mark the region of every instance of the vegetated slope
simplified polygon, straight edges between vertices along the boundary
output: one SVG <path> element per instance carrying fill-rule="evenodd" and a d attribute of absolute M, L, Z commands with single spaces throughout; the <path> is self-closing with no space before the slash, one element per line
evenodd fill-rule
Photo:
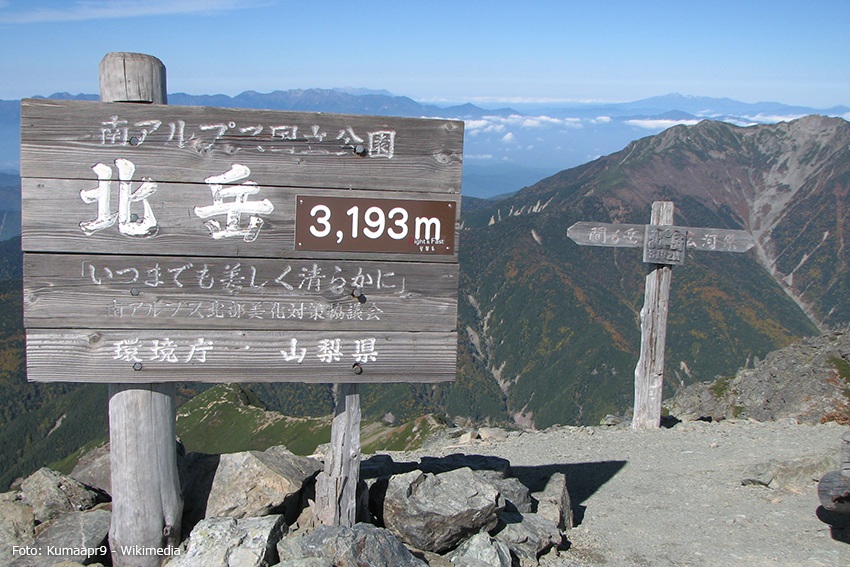
<path fill-rule="evenodd" d="M 633 143 L 620 152 L 551 177 L 509 198 L 466 215 L 461 240 L 461 336 L 476 363 L 465 365 L 460 379 L 499 384 L 515 421 L 540 427 L 556 423 L 593 423 L 608 413 L 630 407 L 633 391 L 633 372 L 639 344 L 639 314 L 643 301 L 644 268 L 639 250 L 576 246 L 566 237 L 566 229 L 578 220 L 646 224 L 653 200 L 675 201 L 677 225 L 745 229 L 758 236 L 757 251 L 745 254 L 690 252 L 685 266 L 673 268 L 666 366 L 667 389 L 732 373 L 750 359 L 817 332 L 817 326 L 842 324 L 850 320 L 845 239 L 848 217 L 845 204 L 850 176 L 850 125 L 845 121 L 814 116 L 782 124 L 744 128 L 708 120 L 691 127 L 679 126 Z"/>
<path fill-rule="evenodd" d="M 664 404 L 670 414 L 683 419 L 711 418 L 715 420 L 735 418 L 751 418 L 760 421 L 774 421 L 791 418 L 801 423 L 815 424 L 835 421 L 843 425 L 850 425 L 850 333 L 842 330 L 807 338 L 770 353 L 762 360 L 755 360 L 752 368 L 742 368 L 733 376 L 723 376 L 711 382 L 694 384 L 681 389 Z"/>
<path fill-rule="evenodd" d="M 177 416 L 177 431 L 188 452 L 223 453 L 251 450 L 263 450 L 276 445 L 283 445 L 296 454 L 308 455 L 314 453 L 319 445 L 330 441 L 332 414 L 315 417 L 292 417 L 267 409 L 251 388 L 241 384 L 219 384 L 196 396 L 179 408 Z M 419 448 L 424 440 L 436 431 L 445 428 L 445 423 L 427 414 L 395 426 L 383 422 L 366 420 L 362 423 L 361 442 L 364 452 L 373 452 L 379 450 L 406 450 Z"/>

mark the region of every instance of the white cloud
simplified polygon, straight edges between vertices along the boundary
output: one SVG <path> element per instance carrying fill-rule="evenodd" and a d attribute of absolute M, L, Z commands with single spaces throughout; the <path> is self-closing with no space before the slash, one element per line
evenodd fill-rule
<path fill-rule="evenodd" d="M 582 119 L 576 118 L 555 118 L 543 115 L 537 116 L 509 115 L 511 116 L 485 116 L 479 119 L 465 120 L 465 128 L 467 135 L 476 136 L 482 133 L 490 133 L 501 134 L 507 132 L 508 128 L 529 130 L 534 129 L 544 129 L 550 127 L 559 127 L 571 129 L 578 129 L 584 126 Z"/>
<path fill-rule="evenodd" d="M 117 19 L 151 16 L 219 12 L 269 5 L 269 0 L 150 0 L 143 2 L 136 0 L 78 0 L 60 7 L 38 8 L 28 2 L 24 9 L 0 14 L 0 23 L 17 23 L 21 24 L 47 22 Z M 0 0 L 0 8 L 8 8 L 8 2 Z"/>
<path fill-rule="evenodd" d="M 602 115 L 604 116 L 599 116 L 593 120 L 592 121 L 593 123 L 604 124 L 610 123 L 613 119 L 609 116 L 606 116 Z"/>
<path fill-rule="evenodd" d="M 480 119 L 476 120 L 465 120 L 465 127 L 467 131 L 472 130 L 479 130 L 483 129 L 489 125 L 490 121 L 487 119 Z"/>
<path fill-rule="evenodd" d="M 742 118 L 748 119 L 755 123 L 769 124 L 781 122 L 787 122 L 798 119 L 806 115 L 805 114 L 785 115 L 765 115 L 760 113 L 754 116 L 743 116 Z"/>
<path fill-rule="evenodd" d="M 489 160 L 494 159 L 494 154 L 468 154 L 464 153 L 463 160 Z"/>
<path fill-rule="evenodd" d="M 514 134 L 511 132 L 506 133 L 501 139 L 501 141 L 505 143 L 509 143 L 513 141 L 514 139 Z"/>
<path fill-rule="evenodd" d="M 699 120 L 682 120 L 660 119 L 634 119 L 628 120 L 625 123 L 649 130 L 663 130 L 676 125 L 694 125 L 701 121 Z"/>

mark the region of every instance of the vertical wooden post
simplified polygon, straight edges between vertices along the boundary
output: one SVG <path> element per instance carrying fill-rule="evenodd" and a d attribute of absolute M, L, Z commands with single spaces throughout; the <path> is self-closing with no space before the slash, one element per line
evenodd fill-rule
<path fill-rule="evenodd" d="M 360 428 L 361 420 L 360 397 L 357 384 L 340 384 L 338 388 L 337 401 L 331 435 L 331 446 L 326 457 L 324 471 L 317 477 L 316 494 L 317 514 L 319 522 L 324 525 L 350 527 L 356 523 L 357 505 L 357 487 L 359 482 L 361 454 L 360 439 Z"/>
<path fill-rule="evenodd" d="M 850 429 L 844 433 L 842 438 L 841 453 L 841 466 L 840 471 L 842 476 L 843 476 L 850 480 Z"/>
<path fill-rule="evenodd" d="M 114 565 L 137 567 L 155 567 L 160 565 L 163 556 L 150 551 L 178 545 L 181 537 L 182 500 L 177 469 L 176 432 L 176 386 L 172 384 L 110 384 L 109 389 L 109 411 L 112 512 L 109 540 Z M 100 97 L 102 102 L 166 103 L 165 67 L 156 57 L 132 53 L 108 53 L 100 64 Z"/>
<path fill-rule="evenodd" d="M 639 359 L 635 371 L 635 397 L 632 424 L 632 429 L 650 429 L 660 427 L 663 378 L 665 357 L 667 320 L 672 269 L 671 265 L 648 264 L 645 282 L 645 298 L 644 305 L 640 313 L 641 327 L 641 347 Z M 650 225 L 673 225 L 674 205 L 671 201 L 653 202 Z"/>

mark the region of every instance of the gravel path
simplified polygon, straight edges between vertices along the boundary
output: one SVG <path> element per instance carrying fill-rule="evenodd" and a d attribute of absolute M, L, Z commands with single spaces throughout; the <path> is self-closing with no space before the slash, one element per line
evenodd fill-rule
<path fill-rule="evenodd" d="M 571 549 L 545 557 L 541 564 L 547 567 L 588 566 L 850 566 L 850 528 L 834 530 L 817 517 L 818 500 L 816 478 L 837 468 L 842 435 L 847 429 L 836 425 L 799 425 L 792 421 L 764 423 L 732 420 L 717 423 L 687 422 L 670 429 L 636 432 L 628 429 L 597 427 L 559 427 L 535 433 L 514 433 L 502 441 L 447 446 L 394 457 L 415 459 L 422 454 L 438 457 L 453 453 L 494 455 L 508 459 L 516 472 L 566 472 L 577 525 L 568 533 Z M 770 484 L 742 484 L 742 479 L 771 480 Z"/>

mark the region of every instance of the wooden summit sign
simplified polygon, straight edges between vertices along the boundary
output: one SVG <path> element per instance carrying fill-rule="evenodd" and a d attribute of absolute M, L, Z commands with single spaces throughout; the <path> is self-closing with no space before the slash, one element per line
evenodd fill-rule
<path fill-rule="evenodd" d="M 683 265 L 687 250 L 734 252 L 745 252 L 755 245 L 754 237 L 746 231 L 740 230 L 682 227 L 673 226 L 674 203 L 670 202 L 653 202 L 650 225 L 644 225 L 579 222 L 571 226 L 566 233 L 578 245 L 643 248 L 643 261 L 648 264 L 645 285 L 645 299 L 641 314 L 641 352 L 635 371 L 635 396 L 632 429 L 656 428 L 660 427 L 663 378 L 666 344 L 666 332 L 672 265 Z"/>
<path fill-rule="evenodd" d="M 453 380 L 456 370 L 458 268 L 456 226 L 459 220 L 463 125 L 460 121 L 213 108 L 30 99 L 22 101 L 21 157 L 25 312 L 29 380 L 146 383 L 179 381 L 432 382 Z"/>

